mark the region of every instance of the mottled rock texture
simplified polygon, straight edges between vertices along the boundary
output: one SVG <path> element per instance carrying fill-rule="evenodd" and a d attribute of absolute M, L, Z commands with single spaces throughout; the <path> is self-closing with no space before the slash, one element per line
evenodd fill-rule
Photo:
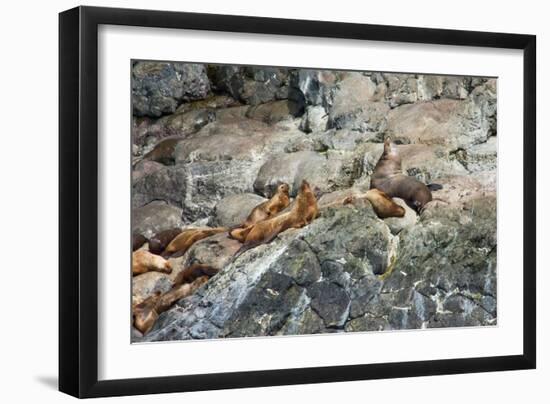
<path fill-rule="evenodd" d="M 292 198 L 305 178 L 316 188 L 322 206 L 368 190 L 375 165 L 382 153 L 384 137 L 389 136 L 397 143 L 404 173 L 428 184 L 441 185 L 420 215 L 409 208 L 402 199 L 394 200 L 406 209 L 404 218 L 379 219 L 366 199 L 323 209 L 320 217 L 304 228 L 284 231 L 269 244 L 257 246 L 232 260 L 241 243 L 220 233 L 197 242 L 182 257 L 170 259 L 173 274 L 148 273 L 133 278 L 133 302 L 139 302 L 158 291 L 169 290 L 177 273 L 192 264 L 205 264 L 220 270 L 203 286 L 162 314 L 149 334 L 132 333 L 134 341 L 151 341 L 277 335 L 497 325 L 496 227 L 497 109 L 496 79 L 474 77 L 404 74 L 146 62 L 136 62 L 133 67 L 133 217 L 133 231 L 149 236 L 164 229 L 201 225 L 232 227 L 242 222 L 253 207 L 269 198 L 281 181 L 289 184 Z"/>

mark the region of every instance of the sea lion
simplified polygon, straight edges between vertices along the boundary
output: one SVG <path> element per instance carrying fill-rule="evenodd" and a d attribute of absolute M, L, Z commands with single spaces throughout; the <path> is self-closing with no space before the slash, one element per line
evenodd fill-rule
<path fill-rule="evenodd" d="M 229 230 L 229 236 L 240 241 L 244 240 L 248 232 L 245 229 L 259 222 L 274 216 L 288 207 L 290 203 L 289 190 L 289 185 L 286 183 L 280 183 L 274 195 L 267 201 L 262 202 L 254 208 L 243 223 Z"/>
<path fill-rule="evenodd" d="M 149 251 L 154 254 L 162 254 L 170 242 L 182 232 L 182 228 L 174 228 L 165 230 L 158 233 L 149 239 Z"/>
<path fill-rule="evenodd" d="M 184 230 L 169 243 L 163 253 L 163 257 L 177 257 L 182 255 L 196 242 L 205 238 L 221 232 L 226 232 L 228 229 L 224 227 L 219 227 L 215 228 L 197 228 Z"/>
<path fill-rule="evenodd" d="M 317 200 L 308 182 L 303 179 L 299 192 L 293 205 L 290 211 L 252 225 L 248 231 L 241 247 L 234 255 L 233 260 L 234 260 L 245 251 L 258 245 L 271 242 L 278 234 L 290 228 L 300 228 L 310 223 L 317 217 L 319 212 L 317 204 Z"/>
<path fill-rule="evenodd" d="M 163 294 L 158 293 L 150 297 L 132 308 L 135 329 L 136 328 L 144 335 L 151 330 L 159 315 L 170 308 L 177 301 L 192 294 L 209 279 L 207 275 L 196 279 L 191 283 L 181 284 L 177 284 L 169 291 Z"/>
<path fill-rule="evenodd" d="M 377 189 L 371 189 L 364 193 L 354 193 L 345 197 L 343 199 L 319 206 L 319 210 L 324 210 L 331 207 L 342 206 L 353 203 L 354 200 L 367 199 L 370 203 L 378 217 L 382 218 L 395 217 L 403 217 L 405 214 L 405 209 L 394 201 L 385 193 Z"/>
<path fill-rule="evenodd" d="M 138 250 L 132 253 L 132 274 L 135 275 L 141 274 L 150 271 L 156 271 L 166 273 L 172 273 L 172 268 L 170 262 L 158 255 L 153 254 L 148 251 L 144 250 Z"/>
<path fill-rule="evenodd" d="M 174 280 L 174 284 L 181 284 L 190 283 L 199 277 L 206 276 L 210 277 L 216 275 L 220 270 L 208 265 L 200 264 L 196 263 L 186 268 L 178 274 Z"/>
<path fill-rule="evenodd" d="M 376 165 L 371 180 L 371 189 L 375 188 L 385 193 L 390 197 L 397 197 L 402 198 L 405 202 L 419 213 L 427 203 L 432 200 L 432 195 L 428 186 L 414 178 L 403 174 L 401 166 L 401 158 L 395 144 L 391 142 L 387 137 L 384 142 L 384 150 L 382 155 Z M 432 185 L 433 188 L 438 187 L 437 183 Z"/>
<path fill-rule="evenodd" d="M 141 234 L 137 233 L 133 233 L 132 236 L 132 251 L 136 251 L 140 248 L 148 241 L 146 237 Z"/>

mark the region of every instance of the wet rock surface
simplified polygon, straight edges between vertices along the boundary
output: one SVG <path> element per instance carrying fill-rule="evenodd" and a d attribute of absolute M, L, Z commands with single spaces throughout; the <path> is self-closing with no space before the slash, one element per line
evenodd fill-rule
<path fill-rule="evenodd" d="M 303 229 L 290 229 L 278 235 L 271 243 L 254 248 L 233 259 L 241 244 L 220 233 L 197 242 L 182 257 L 170 259 L 173 274 L 147 273 L 134 278 L 134 302 L 170 288 L 177 273 L 196 262 L 220 269 L 206 284 L 162 314 L 152 330 L 144 336 L 134 332 L 133 341 L 149 341 L 406 329 L 497 325 L 496 231 L 496 170 L 497 166 L 496 89 L 495 79 L 404 74 L 321 71 L 259 67 L 162 64 L 134 64 L 133 171 L 133 231 L 149 236 L 161 230 L 197 224 L 228 227 L 241 223 L 255 206 L 270 197 L 279 182 L 288 182 L 293 198 L 302 179 L 307 179 L 318 192 L 321 206 L 343 200 L 346 196 L 368 190 L 373 169 L 381 154 L 384 136 L 396 139 L 404 173 L 426 183 L 441 185 L 419 216 L 400 199 L 394 200 L 406 209 L 404 218 L 378 218 L 367 200 L 322 209 L 321 216 Z"/>

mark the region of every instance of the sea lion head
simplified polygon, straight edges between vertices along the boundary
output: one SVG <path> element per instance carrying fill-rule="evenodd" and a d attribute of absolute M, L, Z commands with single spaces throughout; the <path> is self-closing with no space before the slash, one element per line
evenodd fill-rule
<path fill-rule="evenodd" d="M 289 185 L 286 183 L 281 183 L 277 188 L 277 193 L 283 193 L 288 195 L 289 191 Z"/>
<path fill-rule="evenodd" d="M 164 263 L 164 268 L 163 272 L 169 274 L 172 272 L 172 266 L 170 262 L 166 260 L 165 265 Z"/>
<path fill-rule="evenodd" d="M 399 156 L 396 144 L 392 142 L 390 138 L 388 137 L 387 137 L 384 142 L 384 156 L 387 157 L 397 157 Z"/>
<path fill-rule="evenodd" d="M 310 184 L 306 181 L 308 180 L 303 179 L 300 188 L 300 192 L 306 192 L 311 191 L 311 189 Z"/>

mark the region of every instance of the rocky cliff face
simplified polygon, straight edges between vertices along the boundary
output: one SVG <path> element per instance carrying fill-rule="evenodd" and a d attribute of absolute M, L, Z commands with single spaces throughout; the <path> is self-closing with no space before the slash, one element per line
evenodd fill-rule
<path fill-rule="evenodd" d="M 287 182 L 294 197 L 303 178 L 322 191 L 321 204 L 358 190 L 367 190 L 374 167 L 382 152 L 385 135 L 397 141 L 404 172 L 427 183 L 439 183 L 443 188 L 433 193 L 434 198 L 419 216 L 398 200 L 408 210 L 404 218 L 378 219 L 367 201 L 325 210 L 320 218 L 304 228 L 284 231 L 271 243 L 250 250 L 230 262 L 240 244 L 221 233 L 196 243 L 183 257 L 171 259 L 174 273 L 134 276 L 134 301 L 139 301 L 158 290 L 167 291 L 178 272 L 192 263 L 214 264 L 222 269 L 193 295 L 181 300 L 164 314 L 145 337 L 135 333 L 134 341 L 164 340 L 488 325 L 496 325 L 496 83 L 495 79 L 398 74 L 137 62 L 133 67 L 133 228 L 148 236 L 163 229 L 192 225 L 231 226 L 240 223 L 255 206 L 270 196 L 279 181 Z"/>

